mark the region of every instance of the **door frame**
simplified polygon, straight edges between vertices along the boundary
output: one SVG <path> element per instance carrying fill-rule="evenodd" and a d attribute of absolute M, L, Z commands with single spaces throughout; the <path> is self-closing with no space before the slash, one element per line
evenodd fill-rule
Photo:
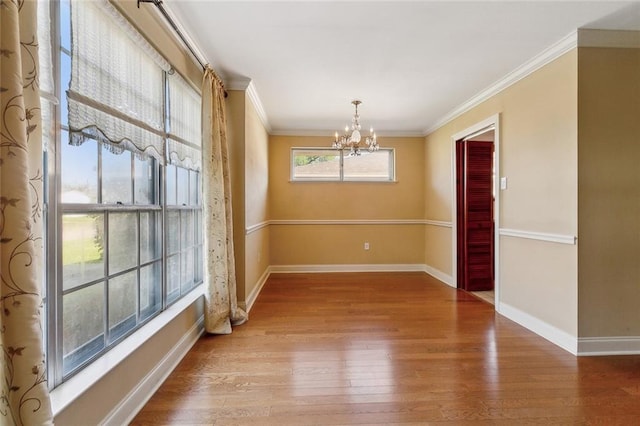
<path fill-rule="evenodd" d="M 452 237 L 452 286 L 457 287 L 458 278 L 457 251 L 457 223 L 458 219 L 457 210 L 456 175 L 457 170 L 456 157 L 456 141 L 467 138 L 484 130 L 489 130 L 492 126 L 494 130 L 494 168 L 495 172 L 494 187 L 495 196 L 494 201 L 494 305 L 496 312 L 500 312 L 500 248 L 499 244 L 500 212 L 500 124 L 500 113 L 491 116 L 451 136 L 451 175 L 452 183 L 451 187 Z"/>

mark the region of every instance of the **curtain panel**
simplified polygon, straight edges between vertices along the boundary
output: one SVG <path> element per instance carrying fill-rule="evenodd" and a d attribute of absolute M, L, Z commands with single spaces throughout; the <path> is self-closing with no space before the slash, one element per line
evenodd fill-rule
<path fill-rule="evenodd" d="M 202 96 L 203 150 L 203 215 L 205 223 L 204 254 L 204 280 L 207 287 L 205 294 L 205 331 L 214 334 L 231 334 L 231 325 L 239 325 L 247 321 L 247 314 L 237 306 L 235 263 L 234 258 L 231 189 L 228 148 L 226 136 L 226 122 L 224 100 L 224 88 L 222 82 L 211 68 L 207 67 L 203 80 Z"/>
<path fill-rule="evenodd" d="M 0 301 L 2 310 L 0 314 L 0 345 L 2 349 L 2 362 L 0 374 L 0 423 L 16 425 L 42 425 L 53 424 L 46 378 L 42 323 L 43 215 L 42 209 L 43 155 L 39 78 L 37 24 L 37 1 L 3 0 L 0 4 L 0 112 L 2 116 L 0 124 Z"/>

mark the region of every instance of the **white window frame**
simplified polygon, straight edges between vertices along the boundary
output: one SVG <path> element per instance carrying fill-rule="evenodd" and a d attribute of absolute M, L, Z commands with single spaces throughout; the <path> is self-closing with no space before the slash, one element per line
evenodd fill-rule
<path fill-rule="evenodd" d="M 292 147 L 290 150 L 290 182 L 360 182 L 381 183 L 396 182 L 395 148 L 380 148 L 378 152 L 383 151 L 389 153 L 389 172 L 388 176 L 383 178 L 373 177 L 351 178 L 344 176 L 344 162 L 346 157 L 352 157 L 347 150 L 336 150 L 331 148 L 313 147 Z M 297 152 L 314 152 L 312 151 L 331 153 L 339 156 L 339 175 L 335 177 L 306 177 L 296 176 L 295 171 L 295 160 Z M 362 155 L 366 155 L 370 153 L 364 149 Z"/>

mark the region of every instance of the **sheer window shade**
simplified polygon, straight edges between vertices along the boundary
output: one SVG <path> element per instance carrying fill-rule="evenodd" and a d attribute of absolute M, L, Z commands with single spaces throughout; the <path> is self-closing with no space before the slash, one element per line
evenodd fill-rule
<path fill-rule="evenodd" d="M 50 17 L 51 7 L 49 0 L 39 0 L 37 8 L 37 20 L 39 69 L 38 78 L 38 82 L 40 90 L 43 149 L 51 152 L 55 142 L 53 104 L 58 104 L 58 100 L 55 96 L 54 81 L 54 72 L 52 60 L 51 19 Z"/>
<path fill-rule="evenodd" d="M 170 107 L 169 118 L 170 129 L 168 143 L 168 161 L 172 164 L 185 168 L 199 171 L 201 167 L 201 126 L 201 97 L 179 74 L 175 73 L 168 76 L 169 98 Z"/>
<path fill-rule="evenodd" d="M 38 0 L 37 13 L 38 25 L 37 29 L 38 33 L 38 40 L 39 72 L 38 76 L 39 80 L 39 86 L 41 93 L 41 97 L 46 98 L 55 103 L 58 101 L 54 96 L 54 82 L 52 58 L 51 30 L 50 9 L 49 1 Z"/>
<path fill-rule="evenodd" d="M 163 161 L 163 138 L 164 134 L 163 115 L 163 71 L 168 71 L 171 67 L 107 0 L 92 1 L 72 0 L 72 74 L 68 96 L 71 143 L 78 145 L 89 139 L 96 139 L 108 145 L 113 152 L 118 153 L 126 149 L 139 153 L 145 153 Z"/>

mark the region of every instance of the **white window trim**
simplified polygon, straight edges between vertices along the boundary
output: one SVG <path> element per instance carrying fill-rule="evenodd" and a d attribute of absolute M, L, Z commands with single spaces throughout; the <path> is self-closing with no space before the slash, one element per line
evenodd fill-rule
<path fill-rule="evenodd" d="M 314 183 L 323 182 L 334 183 L 338 182 L 343 183 L 374 183 L 378 184 L 385 183 L 396 183 L 396 161 L 395 148 L 380 148 L 379 151 L 386 151 L 390 152 L 390 175 L 386 178 L 344 178 L 344 158 L 349 155 L 343 150 L 334 150 L 330 148 L 316 147 L 292 147 L 290 150 L 290 159 L 289 163 L 290 171 L 290 177 L 289 182 L 294 183 Z M 335 177 L 296 177 L 294 172 L 295 168 L 295 155 L 296 151 L 312 151 L 327 152 L 329 151 L 339 153 L 340 157 L 340 165 L 339 176 Z"/>

